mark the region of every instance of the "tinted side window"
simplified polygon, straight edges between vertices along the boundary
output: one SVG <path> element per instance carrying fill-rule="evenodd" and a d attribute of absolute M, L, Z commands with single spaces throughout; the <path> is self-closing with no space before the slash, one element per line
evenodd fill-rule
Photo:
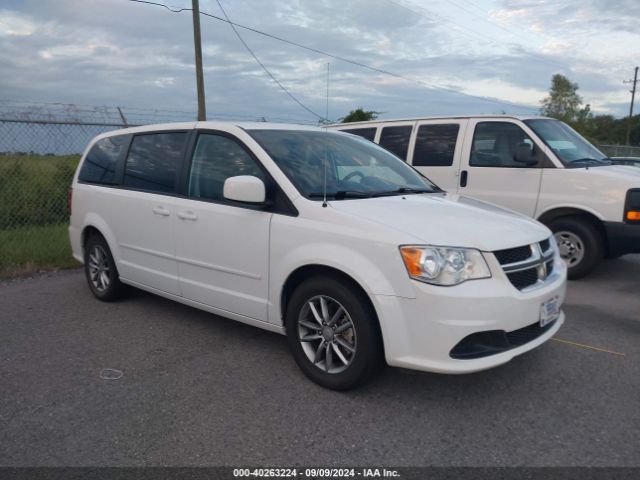
<path fill-rule="evenodd" d="M 514 161 L 516 151 L 525 144 L 533 150 L 534 143 L 526 133 L 517 125 L 507 122 L 482 122 L 477 124 L 474 133 L 471 155 L 469 164 L 472 166 L 487 167 L 502 167 L 519 168 L 526 167 L 526 164 Z"/>
<path fill-rule="evenodd" d="M 111 185 L 115 183 L 115 173 L 118 160 L 125 142 L 125 136 L 121 135 L 101 139 L 96 142 L 86 156 L 80 171 L 78 179 L 83 182 Z"/>
<path fill-rule="evenodd" d="M 413 160 L 413 166 L 449 166 L 453 165 L 455 147 L 459 129 L 459 124 L 439 124 L 435 125 L 420 125 L 417 135 Z"/>
<path fill-rule="evenodd" d="M 129 187 L 157 192 L 173 192 L 176 184 L 177 173 L 182 159 L 182 154 L 187 136 L 183 131 L 173 133 L 162 133 L 138 135 L 134 136 L 126 163 L 123 184 Z"/>
<path fill-rule="evenodd" d="M 240 175 L 248 175 L 255 176 L 266 182 L 266 178 L 264 173 L 249 154 L 236 142 L 228 137 L 212 134 L 201 134 L 198 138 L 192 162 L 189 180 L 189 196 L 213 200 L 223 200 L 223 185 L 227 178 Z"/>
<path fill-rule="evenodd" d="M 392 126 L 388 127 L 383 127 L 379 144 L 386 149 L 402 159 L 406 161 L 410 137 L 412 130 L 412 126 Z"/>
<path fill-rule="evenodd" d="M 340 131 L 352 134 L 357 135 L 366 139 L 373 142 L 376 134 L 376 127 L 372 127 L 368 128 L 364 128 L 344 129 Z"/>

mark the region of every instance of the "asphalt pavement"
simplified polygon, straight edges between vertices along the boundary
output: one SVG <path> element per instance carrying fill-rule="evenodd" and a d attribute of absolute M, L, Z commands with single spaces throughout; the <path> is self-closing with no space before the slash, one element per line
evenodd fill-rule
<path fill-rule="evenodd" d="M 504 366 L 477 374 L 450 376 L 386 368 L 378 379 L 355 391 L 341 393 L 325 390 L 307 380 L 295 365 L 282 336 L 234 322 L 136 290 L 128 299 L 110 305 L 92 298 L 81 271 L 57 272 L 0 284 L 0 466 L 276 465 L 511 466 L 640 466 L 640 255 L 605 262 L 593 276 L 570 284 L 565 310 L 568 320 L 555 339 Z"/>

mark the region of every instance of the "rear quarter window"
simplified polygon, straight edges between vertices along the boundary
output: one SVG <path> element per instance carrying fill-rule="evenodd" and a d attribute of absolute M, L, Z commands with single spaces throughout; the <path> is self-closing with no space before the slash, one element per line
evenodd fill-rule
<path fill-rule="evenodd" d="M 359 136 L 373 142 L 375 138 L 377 127 L 368 127 L 366 128 L 359 128 L 345 129 L 341 130 L 341 131 Z"/>
<path fill-rule="evenodd" d="M 111 185 L 116 183 L 115 175 L 118 161 L 127 138 L 124 134 L 100 139 L 94 144 L 86 156 L 79 173 L 78 180 L 82 182 L 90 183 Z"/>
<path fill-rule="evenodd" d="M 406 161 L 410 138 L 413 126 L 410 125 L 406 126 L 394 126 L 384 127 L 382 130 L 379 145 L 386 149 L 400 158 Z"/>

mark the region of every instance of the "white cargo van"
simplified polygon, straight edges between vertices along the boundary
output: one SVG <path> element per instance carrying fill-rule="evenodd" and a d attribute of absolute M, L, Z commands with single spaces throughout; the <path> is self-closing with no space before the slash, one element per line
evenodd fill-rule
<path fill-rule="evenodd" d="M 537 219 L 549 227 L 554 232 L 562 257 L 567 261 L 570 279 L 581 278 L 593 270 L 601 259 L 640 252 L 640 169 L 629 166 L 615 165 L 601 152 L 563 122 L 543 117 L 484 116 L 462 116 L 337 124 L 328 127 L 361 136 L 379 144 L 410 164 L 446 191 L 476 198 L 497 204 Z"/>
<path fill-rule="evenodd" d="M 494 367 L 545 342 L 557 332 L 565 319 L 561 309 L 566 287 L 566 268 L 549 229 L 521 215 L 441 191 L 405 163 L 378 146 L 354 136 L 315 128 L 285 125 L 202 122 L 131 128 L 100 135 L 89 145 L 73 181 L 69 233 L 74 257 L 85 264 L 87 283 L 94 295 L 105 302 L 118 298 L 126 284 L 251 325 L 286 334 L 293 356 L 304 373 L 321 385 L 337 389 L 348 388 L 370 376 L 383 357 L 391 365 L 445 373 L 466 373 Z"/>

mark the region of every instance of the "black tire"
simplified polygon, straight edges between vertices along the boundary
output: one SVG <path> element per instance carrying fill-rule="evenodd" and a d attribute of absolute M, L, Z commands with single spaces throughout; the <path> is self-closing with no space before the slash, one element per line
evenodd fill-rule
<path fill-rule="evenodd" d="M 126 286 L 120 282 L 117 268 L 106 240 L 100 235 L 94 234 L 87 240 L 84 251 L 84 267 L 86 279 L 90 289 L 96 298 L 102 301 L 109 302 L 114 301 L 123 297 L 126 291 Z M 107 281 L 104 280 L 105 276 L 101 277 L 102 274 L 106 276 Z"/>
<path fill-rule="evenodd" d="M 323 387 L 335 390 L 347 390 L 367 381 L 377 372 L 383 363 L 383 349 L 379 326 L 376 314 L 364 293 L 352 284 L 338 277 L 322 276 L 309 279 L 298 286 L 292 295 L 286 309 L 285 324 L 289 346 L 296 362 L 307 377 Z M 324 331 L 324 335 L 331 336 L 331 332 L 321 326 L 319 321 L 313 322 L 314 330 L 301 325 L 301 320 L 308 326 L 310 321 L 315 319 L 309 305 L 310 301 L 317 305 L 316 311 L 324 319 L 325 315 L 320 311 L 322 301 L 320 297 L 324 298 L 327 312 L 326 318 L 333 317 L 341 306 L 347 315 L 340 313 L 333 326 L 335 331 L 329 340 L 318 331 Z M 324 349 L 324 360 L 316 363 L 309 357 Z M 303 336 L 320 336 L 315 341 L 303 342 L 299 339 Z M 335 333 L 349 324 L 349 318 L 353 327 L 339 333 Z M 355 349 L 354 354 L 346 348 L 345 343 Z M 323 342 L 327 347 L 319 348 Z M 332 357 L 327 361 L 327 354 Z M 327 326 L 331 328 L 331 321 Z"/>
<path fill-rule="evenodd" d="M 591 273 L 602 260 L 604 256 L 604 243 L 601 235 L 593 224 L 588 220 L 578 217 L 563 217 L 553 221 L 548 225 L 554 234 L 560 248 L 561 255 L 567 263 L 568 269 L 568 278 L 572 280 L 580 279 Z M 578 261 L 576 253 L 580 247 L 583 253 Z"/>

